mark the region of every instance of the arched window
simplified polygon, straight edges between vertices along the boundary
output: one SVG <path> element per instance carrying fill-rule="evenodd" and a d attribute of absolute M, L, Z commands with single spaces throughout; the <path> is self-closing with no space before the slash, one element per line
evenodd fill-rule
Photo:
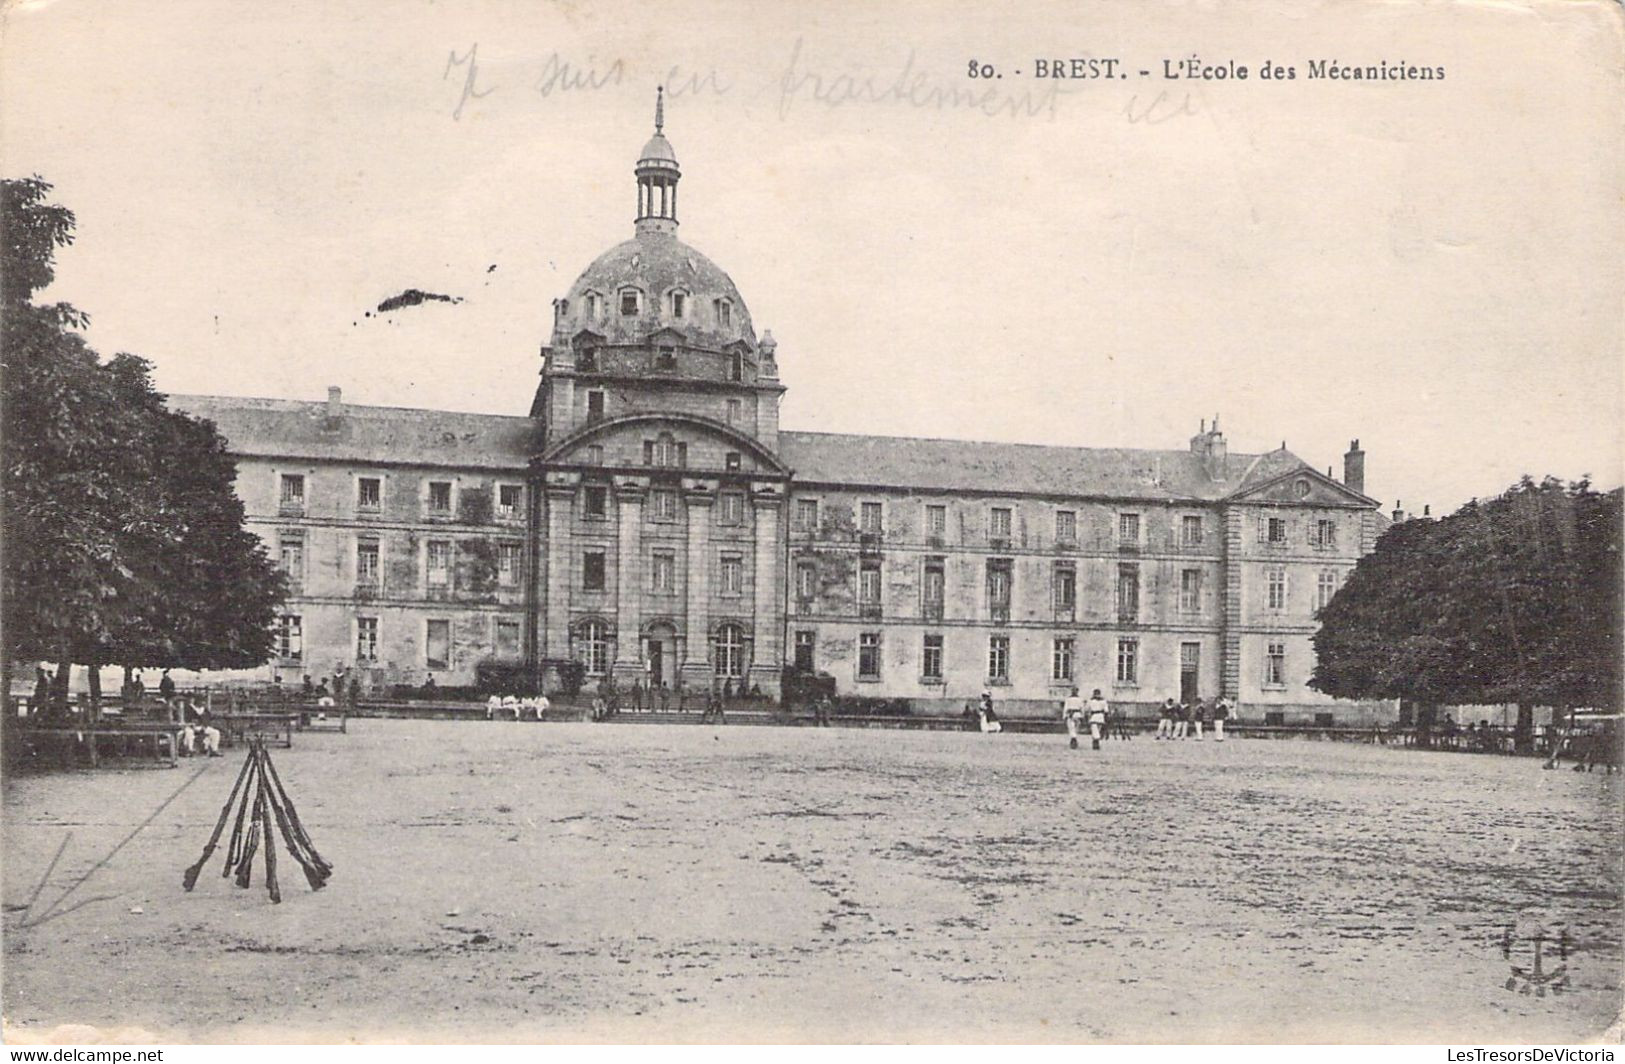
<path fill-rule="evenodd" d="M 607 625 L 603 622 L 598 620 L 590 620 L 579 626 L 576 659 L 584 664 L 587 676 L 601 676 L 606 672 L 609 658 L 609 646 Z"/>
<path fill-rule="evenodd" d="M 718 627 L 714 640 L 713 662 L 716 676 L 723 678 L 741 679 L 743 675 L 744 642 L 742 629 L 736 624 L 725 624 Z"/>

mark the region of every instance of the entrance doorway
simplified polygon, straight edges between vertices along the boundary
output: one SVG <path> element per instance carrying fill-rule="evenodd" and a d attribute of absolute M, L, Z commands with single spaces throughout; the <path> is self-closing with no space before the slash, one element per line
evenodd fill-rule
<path fill-rule="evenodd" d="M 1180 699 L 1183 704 L 1192 705 L 1199 696 L 1200 643 L 1188 642 L 1180 645 Z"/>
<path fill-rule="evenodd" d="M 648 684 L 653 691 L 663 683 L 669 688 L 673 686 L 675 667 L 675 630 L 669 624 L 657 623 L 649 627 L 646 638 L 646 660 L 648 664 Z"/>

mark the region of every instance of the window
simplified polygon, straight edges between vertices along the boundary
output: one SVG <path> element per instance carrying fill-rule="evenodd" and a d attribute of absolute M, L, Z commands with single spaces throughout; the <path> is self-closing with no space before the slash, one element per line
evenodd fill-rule
<path fill-rule="evenodd" d="M 305 501 L 305 479 L 303 475 L 297 474 L 282 474 L 280 478 L 280 502 L 283 507 L 294 508 L 302 508 Z"/>
<path fill-rule="evenodd" d="M 577 365 L 579 370 L 586 373 L 595 373 L 598 369 L 596 348 L 592 346 L 584 346 L 578 350 Z"/>
<path fill-rule="evenodd" d="M 673 489 L 654 489 L 651 494 L 653 515 L 656 520 L 665 521 L 673 521 L 678 517 L 677 492 Z"/>
<path fill-rule="evenodd" d="M 1075 644 L 1074 639 L 1069 637 L 1064 637 L 1053 640 L 1052 657 L 1052 682 L 1072 682 L 1074 673 L 1073 667 Z"/>
<path fill-rule="evenodd" d="M 1132 547 L 1140 545 L 1140 515 L 1136 513 L 1123 513 L 1119 515 L 1118 530 L 1119 545 Z"/>
<path fill-rule="evenodd" d="M 725 678 L 740 679 L 743 675 L 743 634 L 739 626 L 732 624 L 724 624 L 718 628 L 714 643 L 714 667 L 716 675 Z"/>
<path fill-rule="evenodd" d="M 742 419 L 742 400 L 734 398 L 729 398 L 726 403 L 726 417 L 729 424 L 738 424 Z"/>
<path fill-rule="evenodd" d="M 989 532 L 990 538 L 1008 541 L 1011 534 L 1011 509 L 1003 507 L 992 507 L 990 513 Z"/>
<path fill-rule="evenodd" d="M 1335 520 L 1322 518 L 1317 520 L 1311 534 L 1310 544 L 1323 549 L 1335 548 L 1337 544 L 1337 528 Z"/>
<path fill-rule="evenodd" d="M 279 568 L 286 576 L 291 586 L 296 587 L 302 583 L 304 572 L 304 543 L 302 537 L 290 536 L 281 539 L 279 546 Z"/>
<path fill-rule="evenodd" d="M 743 571 L 742 556 L 735 554 L 725 554 L 721 556 L 719 573 L 721 593 L 725 595 L 738 595 L 743 593 L 742 576 Z"/>
<path fill-rule="evenodd" d="M 357 637 L 356 658 L 358 662 L 375 663 L 378 659 L 379 637 L 379 620 L 375 617 L 358 617 L 356 624 Z"/>
<path fill-rule="evenodd" d="M 859 635 L 858 667 L 858 679 L 880 679 L 881 670 L 880 634 L 875 632 L 866 632 Z"/>
<path fill-rule="evenodd" d="M 1120 685 L 1130 686 L 1137 685 L 1138 640 L 1131 638 L 1120 638 L 1117 643 L 1115 682 Z"/>
<path fill-rule="evenodd" d="M 940 538 L 945 535 L 946 523 L 946 504 L 927 504 L 926 509 L 926 531 L 929 536 Z"/>
<path fill-rule="evenodd" d="M 883 506 L 881 502 L 873 501 L 861 502 L 860 513 L 860 531 L 865 534 L 876 535 L 881 534 L 883 530 Z"/>
<path fill-rule="evenodd" d="M 505 485 L 498 486 L 498 504 L 497 508 L 498 516 L 504 519 L 515 519 L 521 516 L 523 504 L 523 487 L 518 485 Z M 600 448 L 594 464 L 601 464 L 602 458 L 602 453 Z"/>
<path fill-rule="evenodd" d="M 604 622 L 597 620 L 589 620 L 578 629 L 577 658 L 583 665 L 588 676 L 602 676 L 607 670 L 609 654 L 608 629 Z"/>
<path fill-rule="evenodd" d="M 714 309 L 718 325 L 723 328 L 731 328 L 731 303 L 725 299 L 716 299 L 714 303 Z"/>
<path fill-rule="evenodd" d="M 357 481 L 357 509 L 367 511 L 378 511 L 381 507 L 381 479 L 376 477 L 360 477 Z"/>
<path fill-rule="evenodd" d="M 1281 610 L 1286 607 L 1287 591 L 1287 579 L 1286 570 L 1279 568 L 1273 568 L 1267 571 L 1267 607 L 1272 610 Z"/>
<path fill-rule="evenodd" d="M 505 541 L 498 544 L 497 568 L 499 585 L 510 587 L 515 586 L 519 583 L 522 569 L 522 546 L 519 542 Z"/>
<path fill-rule="evenodd" d="M 1052 584 L 1053 606 L 1057 614 L 1070 615 L 1075 611 L 1076 601 L 1076 570 L 1072 564 L 1056 564 L 1053 570 Z"/>
<path fill-rule="evenodd" d="M 989 607 L 993 620 L 1000 622 L 1008 620 L 1011 600 L 1012 570 L 1011 559 L 988 559 L 986 574 L 987 598 Z"/>
<path fill-rule="evenodd" d="M 796 526 L 798 530 L 807 531 L 816 531 L 818 524 L 819 504 L 817 499 L 797 499 L 796 508 Z"/>
<path fill-rule="evenodd" d="M 744 374 L 744 363 L 742 354 L 736 350 L 729 355 L 729 379 L 733 382 L 742 382 Z"/>
<path fill-rule="evenodd" d="M 996 635 L 990 637 L 988 656 L 988 680 L 998 682 L 1007 682 L 1009 678 L 1009 652 L 1010 644 L 1009 637 Z"/>
<path fill-rule="evenodd" d="M 675 555 L 670 552 L 656 552 L 652 554 L 651 575 L 651 589 L 658 593 L 670 593 L 675 591 Z"/>
<path fill-rule="evenodd" d="M 516 659 L 521 656 L 521 634 L 520 621 L 505 619 L 498 619 L 495 624 L 495 651 L 498 658 L 508 660 Z"/>
<path fill-rule="evenodd" d="M 584 515 L 589 518 L 605 518 L 607 513 L 607 487 L 603 485 L 586 485 L 584 489 Z"/>
<path fill-rule="evenodd" d="M 676 370 L 677 362 L 675 348 L 671 346 L 661 346 L 658 350 L 656 362 L 657 369 L 668 370 Z"/>
<path fill-rule="evenodd" d="M 941 682 L 944 676 L 944 643 L 942 634 L 927 634 L 923 637 L 922 660 L 922 679 L 928 682 Z"/>
<path fill-rule="evenodd" d="M 644 441 L 644 464 L 668 468 L 683 465 L 686 461 L 686 445 L 679 444 L 670 432 L 662 432 L 656 439 Z"/>
<path fill-rule="evenodd" d="M 605 551 L 601 549 L 587 549 L 583 555 L 583 578 L 582 586 L 584 590 L 595 591 L 604 591 L 606 583 Z"/>
<path fill-rule="evenodd" d="M 590 390 L 587 394 L 587 421 L 591 423 L 603 420 L 605 416 L 605 392 L 598 390 Z"/>
<path fill-rule="evenodd" d="M 379 583 L 380 571 L 380 545 L 378 540 L 364 539 L 357 542 L 356 582 L 361 585 L 376 587 Z"/>
<path fill-rule="evenodd" d="M 280 615 L 277 619 L 275 636 L 277 657 L 289 661 L 302 659 L 302 617 L 298 615 Z"/>
<path fill-rule="evenodd" d="M 1124 564 L 1118 566 L 1117 589 L 1117 616 L 1120 621 L 1137 621 L 1139 616 L 1139 571 L 1136 565 Z"/>
<path fill-rule="evenodd" d="M 428 541 L 427 546 L 427 584 L 432 587 L 442 587 L 450 584 L 451 555 L 451 543 L 447 541 Z"/>
<path fill-rule="evenodd" d="M 796 565 L 795 589 L 798 600 L 809 603 L 815 596 L 816 588 L 816 568 L 813 562 L 801 562 Z"/>
<path fill-rule="evenodd" d="M 589 320 L 596 320 L 602 315 L 602 301 L 598 293 L 589 292 L 584 295 L 584 303 L 586 315 Z"/>
<path fill-rule="evenodd" d="M 1201 608 L 1201 582 L 1202 572 L 1198 569 L 1183 569 L 1180 574 L 1179 611 L 1185 613 L 1199 613 Z"/>
<path fill-rule="evenodd" d="M 859 600 L 862 605 L 870 607 L 879 607 L 882 594 L 881 567 L 877 561 L 866 561 L 861 564 L 859 574 Z"/>
<path fill-rule="evenodd" d="M 625 316 L 635 316 L 639 313 L 640 293 L 635 289 L 628 289 L 621 290 L 620 297 L 620 315 Z"/>
<path fill-rule="evenodd" d="M 744 497 L 742 492 L 723 492 L 719 494 L 720 505 L 719 518 L 722 524 L 735 525 L 742 524 L 744 520 Z"/>
<path fill-rule="evenodd" d="M 1055 517 L 1055 537 L 1058 543 L 1076 543 L 1076 511 L 1064 510 L 1057 510 Z"/>
<path fill-rule="evenodd" d="M 1199 515 L 1184 515 L 1181 519 L 1181 542 L 1185 547 L 1200 546 L 1204 541 L 1204 535 L 1203 518 Z"/>
<path fill-rule="evenodd" d="M 1317 576 L 1317 610 L 1325 607 L 1335 595 L 1338 589 L 1338 573 L 1334 570 L 1323 570 Z"/>
<path fill-rule="evenodd" d="M 431 619 L 426 622 L 425 653 L 425 664 L 428 669 L 445 669 L 449 667 L 451 656 L 451 646 L 450 621 L 442 619 Z"/>
<path fill-rule="evenodd" d="M 801 630 L 794 633 L 793 667 L 798 671 L 811 673 L 814 669 L 815 653 L 815 633 L 811 631 Z"/>
<path fill-rule="evenodd" d="M 687 306 L 687 294 L 680 290 L 671 292 L 671 311 L 674 319 L 681 320 L 685 318 Z"/>
<path fill-rule="evenodd" d="M 586 459 L 588 465 L 595 466 L 602 466 L 604 461 L 604 451 L 601 445 L 593 444 L 586 447 Z"/>
<path fill-rule="evenodd" d="M 1287 537 L 1287 524 L 1284 518 L 1275 517 L 1261 518 L 1259 540 L 1273 544 L 1285 544 Z"/>
<path fill-rule="evenodd" d="M 921 587 L 922 605 L 922 613 L 927 619 L 940 620 L 944 614 L 945 588 L 945 559 L 938 557 L 926 559 Z"/>
<path fill-rule="evenodd" d="M 430 513 L 443 516 L 451 513 L 452 507 L 452 486 L 450 482 L 440 481 L 431 481 L 428 485 L 428 508 Z"/>
<path fill-rule="evenodd" d="M 725 453 L 725 469 L 729 471 L 739 471 L 741 468 L 741 456 L 739 452 L 730 451 Z"/>
<path fill-rule="evenodd" d="M 1267 644 L 1262 682 L 1265 687 L 1285 687 L 1285 644 L 1280 642 L 1271 642 Z"/>

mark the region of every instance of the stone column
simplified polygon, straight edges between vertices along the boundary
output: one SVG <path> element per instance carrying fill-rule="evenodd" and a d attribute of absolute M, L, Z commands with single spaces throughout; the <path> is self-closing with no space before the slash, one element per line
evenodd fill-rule
<path fill-rule="evenodd" d="M 555 661 L 570 658 L 569 621 L 573 541 L 570 533 L 576 489 L 572 474 L 548 474 L 545 489 L 545 511 L 546 539 L 543 552 L 545 571 L 545 591 L 541 607 L 543 629 L 542 656 Z"/>
<path fill-rule="evenodd" d="M 710 550 L 714 503 L 714 485 L 706 482 L 686 482 L 685 498 L 687 522 L 687 559 L 685 587 L 685 657 L 681 669 L 681 679 L 691 691 L 709 687 L 713 668 L 709 660 L 711 575 Z"/>
<path fill-rule="evenodd" d="M 618 685 L 628 685 L 642 678 L 643 672 L 640 641 L 643 594 L 641 557 L 642 543 L 641 534 L 645 486 L 640 483 L 622 480 L 615 485 L 618 526 L 616 652 L 613 670 Z"/>
<path fill-rule="evenodd" d="M 783 562 L 780 538 L 780 516 L 783 505 L 783 492 L 778 484 L 757 485 L 752 497 L 755 524 L 754 531 L 755 590 L 754 601 L 754 640 L 748 684 L 758 686 L 766 693 L 778 694 L 783 662 L 784 598 L 780 584 Z"/>

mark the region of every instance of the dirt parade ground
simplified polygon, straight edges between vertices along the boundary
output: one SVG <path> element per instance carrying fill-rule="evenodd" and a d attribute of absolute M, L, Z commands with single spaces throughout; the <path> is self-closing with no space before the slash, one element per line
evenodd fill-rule
<path fill-rule="evenodd" d="M 260 865 L 247 892 L 220 877 L 224 842 L 192 894 L 181 891 L 181 872 L 199 856 L 245 753 L 241 748 L 170 771 L 116 769 L 11 775 L 4 789 L 4 1018 L 10 1040 L 111 1038 L 186 1041 L 872 1040 L 1565 1042 L 1617 1038 L 1622 986 L 1621 778 L 1541 770 L 1540 761 L 1305 741 L 1108 742 L 1100 753 L 1067 750 L 1065 737 L 836 729 L 361 720 L 347 734 L 301 734 L 272 756 L 317 848 L 337 868 L 327 889 L 314 894 L 283 851 L 281 905 L 267 900 Z"/>

